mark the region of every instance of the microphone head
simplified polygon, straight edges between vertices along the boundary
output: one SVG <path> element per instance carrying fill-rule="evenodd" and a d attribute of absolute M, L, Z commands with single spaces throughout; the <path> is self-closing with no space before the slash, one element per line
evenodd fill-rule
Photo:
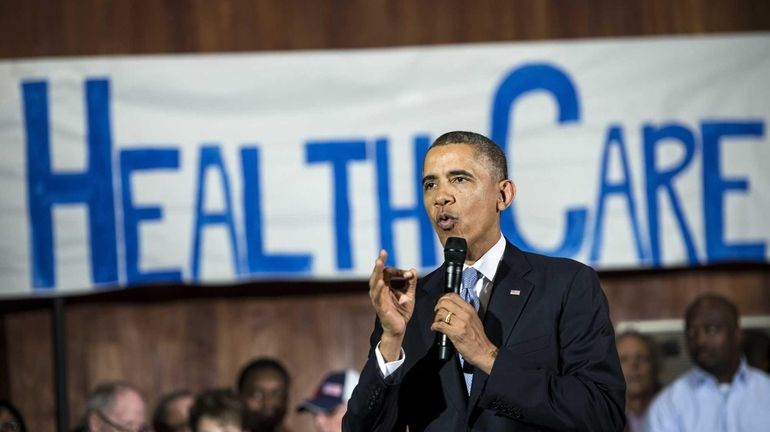
<path fill-rule="evenodd" d="M 464 238 L 456 237 L 449 237 L 446 241 L 444 248 L 444 256 L 446 261 L 454 263 L 463 264 L 465 260 L 467 251 L 467 243 Z"/>

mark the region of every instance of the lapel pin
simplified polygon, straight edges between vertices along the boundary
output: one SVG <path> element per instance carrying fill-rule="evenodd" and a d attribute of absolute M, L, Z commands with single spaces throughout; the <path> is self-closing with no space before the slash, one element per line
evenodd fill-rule
<path fill-rule="evenodd" d="M 521 291 L 519 290 L 511 290 L 509 294 L 513 296 L 519 296 L 521 293 Z"/>

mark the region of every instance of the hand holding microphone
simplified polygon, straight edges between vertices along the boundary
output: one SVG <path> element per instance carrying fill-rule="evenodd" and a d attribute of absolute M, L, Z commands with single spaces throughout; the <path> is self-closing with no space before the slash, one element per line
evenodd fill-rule
<path fill-rule="evenodd" d="M 453 292 L 459 295 L 461 290 L 463 265 L 467 254 L 467 244 L 465 239 L 457 237 L 449 237 L 446 242 L 444 250 L 445 262 L 445 275 L 444 294 Z M 451 358 L 454 354 L 454 346 L 446 334 L 438 333 L 436 336 L 436 343 L 438 347 L 439 359 L 443 361 Z M 445 323 L 451 325 L 451 313 L 444 318 Z"/>

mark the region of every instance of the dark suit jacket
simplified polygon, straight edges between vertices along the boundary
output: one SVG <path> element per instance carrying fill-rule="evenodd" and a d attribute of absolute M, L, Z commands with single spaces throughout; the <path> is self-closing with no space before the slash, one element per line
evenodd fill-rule
<path fill-rule="evenodd" d="M 534 431 L 538 430 L 607 432 L 622 430 L 624 425 L 625 382 L 620 367 L 606 300 L 595 272 L 591 268 L 572 260 L 548 257 L 523 252 L 508 242 L 498 268 L 484 321 L 485 334 L 500 349 L 490 375 L 476 369 L 469 398 L 457 356 L 445 363 L 438 362 L 434 333 L 430 329 L 435 302 L 443 293 L 444 266 L 428 275 L 418 283 L 414 313 L 408 325 L 403 344 L 405 362 L 396 373 L 384 379 L 380 372 L 374 351 L 383 330 L 376 321 L 369 357 L 348 405 L 343 424 L 344 431 L 404 431 L 408 425 L 409 431 Z"/>

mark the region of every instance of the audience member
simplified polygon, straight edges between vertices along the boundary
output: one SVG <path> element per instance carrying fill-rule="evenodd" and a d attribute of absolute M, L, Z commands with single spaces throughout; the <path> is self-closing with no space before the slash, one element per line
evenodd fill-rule
<path fill-rule="evenodd" d="M 342 419 L 347 409 L 347 403 L 359 379 L 359 373 L 351 369 L 333 372 L 326 376 L 319 386 L 314 397 L 303 402 L 298 408 L 298 412 L 308 412 L 312 414 L 315 427 L 318 432 L 342 432 Z"/>
<path fill-rule="evenodd" d="M 622 370 L 626 383 L 626 413 L 627 419 L 626 430 L 630 432 L 641 432 L 643 428 L 643 420 L 647 410 L 655 395 L 661 387 L 659 380 L 659 363 L 656 345 L 651 338 L 636 331 L 628 331 L 618 336 L 616 342 Z"/>
<path fill-rule="evenodd" d="M 696 366 L 676 380 L 657 397 L 649 410 L 647 419 L 649 431 L 657 432 L 676 431 L 680 432 L 699 431 L 754 431 L 767 430 L 770 420 L 770 375 L 748 365 L 741 353 L 741 334 L 738 309 L 733 303 L 721 295 L 707 294 L 697 298 L 688 308 L 685 317 L 687 346 L 691 358 Z"/>
<path fill-rule="evenodd" d="M 218 389 L 205 391 L 196 397 L 189 413 L 189 421 L 193 432 L 240 432 L 244 431 L 244 416 L 245 412 L 243 403 L 233 391 L 229 389 Z"/>
<path fill-rule="evenodd" d="M 22 416 L 15 406 L 8 401 L 0 400 L 0 432 L 26 432 L 27 430 Z"/>
<path fill-rule="evenodd" d="M 152 424 L 155 432 L 190 432 L 189 419 L 189 414 L 190 408 L 194 401 L 194 396 L 192 392 L 188 390 L 177 390 L 162 397 L 157 406 L 154 412 Z"/>
<path fill-rule="evenodd" d="M 253 432 L 286 432 L 287 430 L 283 424 L 287 409 L 290 380 L 289 374 L 283 365 L 275 359 L 269 358 L 258 358 L 245 365 L 239 375 L 237 385 L 238 393 L 246 408 L 246 430 Z"/>
<path fill-rule="evenodd" d="M 770 336 L 766 333 L 758 329 L 748 329 L 743 331 L 743 345 L 742 350 L 749 365 L 766 372 L 770 373 Z"/>
<path fill-rule="evenodd" d="M 85 412 L 79 430 L 93 432 L 147 432 L 151 430 L 146 421 L 146 403 L 138 389 L 129 383 L 116 381 L 100 384 L 90 393 L 87 399 Z"/>

